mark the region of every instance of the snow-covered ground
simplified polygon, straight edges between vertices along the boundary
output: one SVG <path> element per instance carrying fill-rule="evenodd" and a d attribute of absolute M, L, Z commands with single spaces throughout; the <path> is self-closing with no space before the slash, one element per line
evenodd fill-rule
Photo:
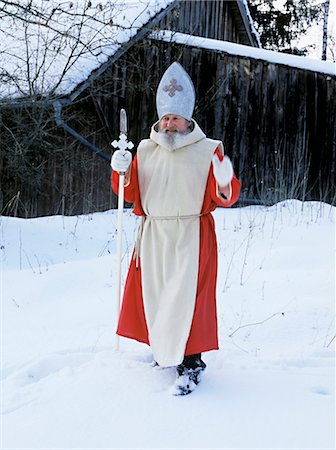
<path fill-rule="evenodd" d="M 50 217 L 27 220 L 1 217 L 2 383 L 2 449 L 124 449 L 128 448 L 255 449 L 335 449 L 334 378 L 335 208 L 323 203 L 288 201 L 270 207 L 253 207 L 220 209 L 215 212 L 219 249 L 218 299 L 220 351 L 203 354 L 207 368 L 200 386 L 187 397 L 174 397 L 169 393 L 176 374 L 173 368 L 163 369 L 151 367 L 151 351 L 146 345 L 122 339 L 119 352 L 115 350 L 114 330 L 116 317 L 115 292 L 116 242 L 116 211 L 76 217 Z M 125 275 L 137 227 L 137 219 L 125 209 L 124 218 L 125 228 L 123 270 Z"/>

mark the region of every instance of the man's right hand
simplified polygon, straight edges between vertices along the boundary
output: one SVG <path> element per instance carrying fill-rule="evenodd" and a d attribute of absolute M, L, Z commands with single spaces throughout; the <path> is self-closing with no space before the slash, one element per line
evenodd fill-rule
<path fill-rule="evenodd" d="M 113 154 L 111 160 L 111 166 L 114 171 L 121 173 L 125 173 L 130 165 L 132 161 L 132 154 L 130 151 L 126 150 L 116 150 Z"/>

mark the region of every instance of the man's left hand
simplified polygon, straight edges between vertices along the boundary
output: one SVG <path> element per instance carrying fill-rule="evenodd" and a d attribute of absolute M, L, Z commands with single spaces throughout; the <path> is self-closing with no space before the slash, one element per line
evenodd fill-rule
<path fill-rule="evenodd" d="M 219 186 L 222 187 L 229 185 L 233 177 L 234 171 L 233 172 L 233 167 L 231 161 L 229 157 L 225 155 L 221 162 L 220 160 L 216 154 L 212 157 L 213 171 L 216 180 Z"/>

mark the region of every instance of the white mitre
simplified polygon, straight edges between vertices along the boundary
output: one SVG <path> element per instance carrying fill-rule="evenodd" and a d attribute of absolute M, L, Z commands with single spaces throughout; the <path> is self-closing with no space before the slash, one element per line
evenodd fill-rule
<path fill-rule="evenodd" d="M 165 72 L 162 77 L 157 90 L 156 99 L 156 104 L 159 121 L 165 114 L 172 114 L 181 116 L 190 121 L 192 117 L 195 104 L 195 91 L 194 86 L 190 77 L 184 69 L 178 62 L 174 62 Z"/>

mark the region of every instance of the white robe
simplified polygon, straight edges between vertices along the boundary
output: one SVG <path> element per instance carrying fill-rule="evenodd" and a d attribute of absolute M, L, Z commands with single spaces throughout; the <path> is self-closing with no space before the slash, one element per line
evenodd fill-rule
<path fill-rule="evenodd" d="M 200 212 L 202 207 L 211 161 L 215 150 L 222 142 L 208 139 L 194 121 L 194 128 L 192 132 L 179 137 L 178 148 L 169 148 L 163 138 L 162 134 L 157 132 L 154 125 L 151 131 L 150 138 L 141 142 L 137 151 L 139 184 L 141 203 L 146 216 L 142 228 L 140 250 L 142 273 L 142 283 L 144 306 L 149 339 L 154 359 L 162 366 L 172 366 L 182 362 L 191 326 L 195 305 L 198 274 Z"/>

